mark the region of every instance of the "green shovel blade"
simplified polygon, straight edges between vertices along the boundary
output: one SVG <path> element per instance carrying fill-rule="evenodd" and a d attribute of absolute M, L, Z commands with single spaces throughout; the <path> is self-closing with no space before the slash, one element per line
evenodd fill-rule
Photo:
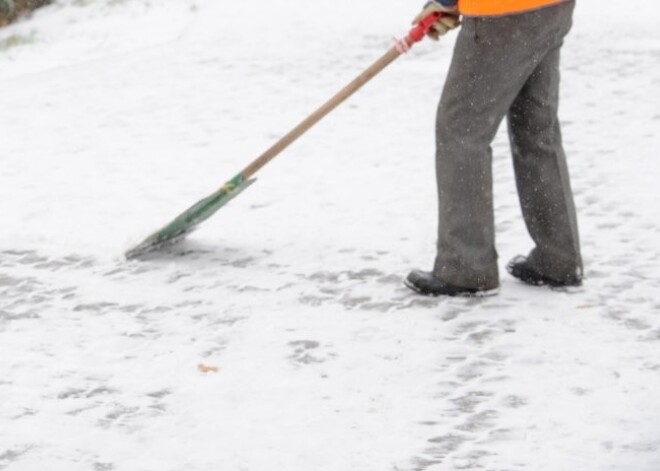
<path fill-rule="evenodd" d="M 210 217 L 218 210 L 257 180 L 255 179 L 247 180 L 242 174 L 238 174 L 222 186 L 218 191 L 199 201 L 178 216 L 168 224 L 148 237 L 141 243 L 125 253 L 127 259 L 137 258 L 145 254 L 176 243 L 184 238 L 190 233 L 196 229 L 198 225 Z"/>

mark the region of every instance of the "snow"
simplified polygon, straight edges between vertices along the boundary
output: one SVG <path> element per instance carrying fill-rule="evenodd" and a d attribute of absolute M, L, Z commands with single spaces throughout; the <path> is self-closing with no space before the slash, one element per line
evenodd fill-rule
<path fill-rule="evenodd" d="M 499 296 L 486 299 L 426 299 L 404 289 L 402 279 L 411 267 L 431 267 L 436 219 L 433 159 L 434 113 L 451 53 L 453 37 L 420 44 L 259 173 L 259 180 L 176 249 L 144 261 L 124 261 L 122 253 L 200 198 L 212 192 L 388 49 L 393 35 L 404 33 L 417 6 L 391 0 L 372 2 L 280 0 L 266 4 L 193 0 L 66 1 L 40 10 L 29 20 L 0 31 L 0 374 L 0 469 L 10 471 L 328 470 L 660 471 L 660 300 L 658 149 L 660 50 L 656 2 L 630 0 L 623 11 L 595 0 L 579 0 L 574 29 L 563 50 L 562 120 L 580 220 L 587 280 L 584 287 L 561 292 L 521 285 L 503 272 L 507 259 L 530 248 L 516 198 L 506 137 L 502 129 L 495 143 L 496 214 L 503 284 Z M 2 48 L 11 36 L 25 39 L 25 44 Z M 218 368 L 204 374 L 198 365 Z"/>

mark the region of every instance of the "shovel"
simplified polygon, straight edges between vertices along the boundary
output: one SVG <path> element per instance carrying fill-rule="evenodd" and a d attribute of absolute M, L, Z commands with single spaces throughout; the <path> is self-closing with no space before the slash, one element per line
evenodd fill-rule
<path fill-rule="evenodd" d="M 405 53 L 416 43 L 421 41 L 440 17 L 440 13 L 434 12 L 425 17 L 411 30 L 405 38 L 396 41 L 395 45 L 361 74 L 310 115 L 214 193 L 191 206 L 168 224 L 148 237 L 142 242 L 125 253 L 126 259 L 132 259 L 176 243 L 184 238 L 218 210 L 256 181 L 251 177 L 323 118 L 357 91 L 401 55 Z"/>

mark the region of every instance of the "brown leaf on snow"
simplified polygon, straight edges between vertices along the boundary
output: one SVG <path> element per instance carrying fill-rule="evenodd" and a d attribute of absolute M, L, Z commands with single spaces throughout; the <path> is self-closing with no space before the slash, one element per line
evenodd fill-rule
<path fill-rule="evenodd" d="M 207 365 L 200 363 L 197 367 L 200 372 L 205 373 L 218 373 L 219 370 L 217 366 Z"/>

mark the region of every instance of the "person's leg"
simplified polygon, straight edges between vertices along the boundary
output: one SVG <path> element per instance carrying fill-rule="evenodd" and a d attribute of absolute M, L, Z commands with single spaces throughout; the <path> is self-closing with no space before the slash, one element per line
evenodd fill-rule
<path fill-rule="evenodd" d="M 499 126 L 521 88 L 535 67 L 533 54 L 535 30 L 524 28 L 531 15 L 526 14 L 497 18 L 465 18 L 457 42 L 438 110 L 436 130 L 436 167 L 439 203 L 439 215 L 437 255 L 433 272 L 435 277 L 447 283 L 468 288 L 491 289 L 499 285 L 494 229 L 492 186 L 491 153 L 490 145 Z M 511 33 L 521 36 L 512 42 Z"/>
<path fill-rule="evenodd" d="M 509 131 L 517 185 L 523 214 L 529 232 L 536 246 L 525 261 L 528 268 L 549 279 L 559 281 L 581 279 L 582 270 L 576 214 L 557 113 L 558 109 L 560 75 L 559 71 L 560 43 L 554 48 L 549 51 L 533 72 L 516 98 L 508 115 Z M 559 19 L 566 23 L 558 27 L 568 32 L 570 28 L 570 15 Z"/>

